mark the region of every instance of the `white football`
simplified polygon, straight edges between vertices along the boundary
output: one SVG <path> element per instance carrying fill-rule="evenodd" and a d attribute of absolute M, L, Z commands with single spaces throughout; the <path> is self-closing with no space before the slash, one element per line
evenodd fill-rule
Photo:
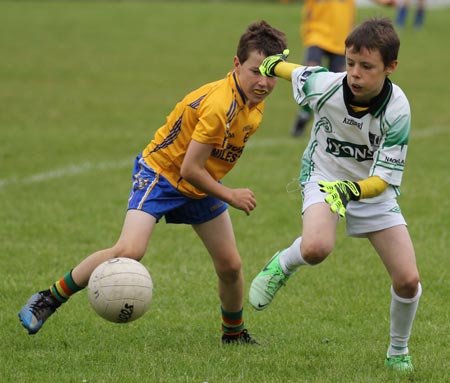
<path fill-rule="evenodd" d="M 98 315 L 109 321 L 117 323 L 125 323 L 133 321 L 139 318 L 147 311 L 152 300 L 153 292 L 153 285 L 151 277 L 146 267 L 137 261 L 129 258 L 113 258 L 99 265 L 93 272 L 90 277 L 88 285 L 88 298 L 91 305 Z"/>

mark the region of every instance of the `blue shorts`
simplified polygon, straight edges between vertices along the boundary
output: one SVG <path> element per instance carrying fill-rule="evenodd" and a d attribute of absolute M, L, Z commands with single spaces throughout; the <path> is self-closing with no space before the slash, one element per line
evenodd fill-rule
<path fill-rule="evenodd" d="M 158 221 L 164 216 L 167 223 L 190 224 L 200 224 L 211 220 L 219 215 L 227 209 L 228 205 L 221 200 L 208 196 L 201 199 L 193 199 L 183 194 L 170 184 L 167 179 L 150 168 L 139 155 L 135 161 L 132 178 L 133 182 L 128 203 L 128 210 L 133 209 L 141 210 L 155 217 Z"/>

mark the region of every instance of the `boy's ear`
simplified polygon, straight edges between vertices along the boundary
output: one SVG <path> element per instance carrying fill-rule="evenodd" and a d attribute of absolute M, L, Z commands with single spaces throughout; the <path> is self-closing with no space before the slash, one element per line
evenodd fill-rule
<path fill-rule="evenodd" d="M 393 60 L 386 68 L 386 73 L 388 76 L 393 73 L 396 69 L 398 65 L 398 60 Z"/>
<path fill-rule="evenodd" d="M 235 70 L 237 70 L 240 66 L 240 62 L 238 57 L 236 56 L 234 56 L 233 61 L 233 65 Z"/>

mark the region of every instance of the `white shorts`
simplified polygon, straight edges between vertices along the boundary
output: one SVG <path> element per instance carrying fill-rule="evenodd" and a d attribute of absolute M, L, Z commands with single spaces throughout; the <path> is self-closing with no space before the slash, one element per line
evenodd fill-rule
<path fill-rule="evenodd" d="M 391 199 L 386 201 L 377 203 L 368 203 L 356 201 L 350 201 L 347 206 L 346 211 L 346 228 L 348 236 L 357 237 L 367 237 L 367 234 L 373 232 L 400 225 L 407 225 L 396 199 Z M 321 192 L 316 182 L 309 182 L 303 187 L 302 194 L 303 204 L 302 209 L 302 213 L 310 206 L 316 203 L 324 203 L 325 193 Z"/>

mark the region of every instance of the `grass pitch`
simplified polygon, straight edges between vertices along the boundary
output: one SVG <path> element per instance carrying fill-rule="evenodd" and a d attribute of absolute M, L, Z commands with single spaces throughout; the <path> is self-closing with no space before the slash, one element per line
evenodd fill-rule
<path fill-rule="evenodd" d="M 20 325 L 16 314 L 31 294 L 50 285 L 92 251 L 111 245 L 117 239 L 124 215 L 134 157 L 146 145 L 176 101 L 192 88 L 224 76 L 231 69 L 238 38 L 250 21 L 263 18 L 288 34 L 292 60 L 301 62 L 303 53 L 298 35 L 300 4 L 225 2 L 0 2 L 0 166 L 0 292 L 1 382 L 268 382 L 448 382 L 449 306 L 449 175 L 449 78 L 446 74 L 450 56 L 447 39 L 450 10 L 429 10 L 423 30 L 415 31 L 410 27 L 400 32 L 402 40 L 399 69 L 392 78 L 408 94 L 413 114 L 412 134 L 400 203 L 414 241 L 424 290 L 409 346 L 417 372 L 408 376 L 396 376 L 382 366 L 389 333 L 389 280 L 379 259 L 366 241 L 346 238 L 342 226 L 334 254 L 320 266 L 300 270 L 266 312 L 256 312 L 245 302 L 245 318 L 250 331 L 263 345 L 259 347 L 222 347 L 220 343 L 220 306 L 216 291 L 216 278 L 207 253 L 189 227 L 158 224 L 144 263 L 152 274 L 156 292 L 150 310 L 141 320 L 125 325 L 114 325 L 99 318 L 89 306 L 85 290 L 75 296 L 34 336 L 28 336 Z M 290 139 L 289 130 L 297 109 L 288 83 L 281 80 L 268 100 L 263 126 L 249 144 L 239 164 L 223 182 L 232 186 L 253 188 L 258 198 L 258 208 L 247 218 L 242 212 L 231 210 L 248 288 L 252 278 L 275 251 L 291 243 L 301 230 L 299 194 L 286 192 L 286 184 L 298 175 L 301 154 L 308 138 Z M 359 9 L 358 18 L 376 14 L 393 15 L 390 9 Z"/>

